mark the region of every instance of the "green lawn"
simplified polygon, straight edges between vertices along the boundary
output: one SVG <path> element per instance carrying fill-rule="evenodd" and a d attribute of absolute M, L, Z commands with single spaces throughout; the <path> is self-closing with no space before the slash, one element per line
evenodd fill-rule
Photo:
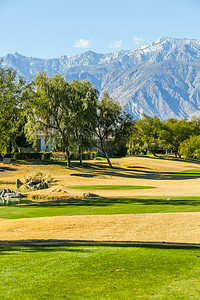
<path fill-rule="evenodd" d="M 124 246 L 120 245 L 94 246 L 84 245 L 86 246 L 59 246 L 55 247 L 39 246 L 0 248 L 0 252 L 1 256 L 0 261 L 0 279 L 1 283 L 0 288 L 0 293 L 1 299 L 82 299 L 182 299 L 200 299 L 200 248 L 178 248 L 166 246 L 138 246 L 128 245 Z"/>
<path fill-rule="evenodd" d="M 180 172 L 176 172 L 176 174 L 183 175 L 187 176 L 188 175 L 197 177 L 200 176 L 200 170 L 196 169 L 192 169 L 194 170 L 187 170 Z"/>
<path fill-rule="evenodd" d="M 131 197 L 133 198 L 115 198 L 87 199 L 83 200 L 79 199 L 74 199 L 70 200 L 49 202 L 37 204 L 13 206 L 0 206 L 0 218 L 16 219 L 21 218 L 29 218 L 38 217 L 55 216 L 88 215 L 128 214 L 141 213 L 158 213 L 181 212 L 200 212 L 200 197 L 172 197 L 172 201 L 167 201 L 167 197 L 145 197 L 137 198 Z"/>
<path fill-rule="evenodd" d="M 76 185 L 74 186 L 69 186 L 66 188 L 72 189 L 76 189 L 93 190 L 123 190 L 140 189 L 149 189 L 154 188 L 156 187 L 146 186 L 142 186 L 124 185 L 87 185 L 89 186 L 83 185 Z"/>
<path fill-rule="evenodd" d="M 200 174 L 200 170 L 196 169 L 192 170 L 187 170 L 180 172 L 183 173 L 188 173 L 188 174 L 192 173 L 196 174 Z"/>

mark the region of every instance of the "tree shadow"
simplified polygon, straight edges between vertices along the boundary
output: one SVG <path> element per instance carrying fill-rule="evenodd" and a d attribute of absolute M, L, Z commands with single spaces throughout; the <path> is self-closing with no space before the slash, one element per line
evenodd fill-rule
<path fill-rule="evenodd" d="M 1 168 L 0 166 L 0 172 L 12 171 L 16 171 L 18 170 L 11 167 L 6 166 L 2 166 Z"/>
<path fill-rule="evenodd" d="M 159 172 L 150 168 L 146 167 L 136 166 L 128 166 L 127 168 L 121 167 L 114 163 L 112 170 L 105 161 L 89 161 L 91 162 L 86 161 L 83 166 L 80 166 L 78 161 L 73 161 L 73 166 L 68 170 L 73 170 L 77 172 L 70 175 L 73 176 L 91 178 L 99 176 L 120 177 L 122 178 L 133 179 L 137 178 L 142 179 L 165 180 L 178 180 L 195 179 L 200 177 L 200 173 L 187 173 L 165 172 Z M 46 161 L 30 160 L 28 161 L 17 161 L 12 163 L 15 164 L 28 165 L 30 164 L 38 166 L 45 165 L 58 165 L 66 167 L 66 162 L 62 161 L 50 161 L 52 160 Z M 9 167 L 0 167 L 0 172 L 9 171 L 17 171 L 16 169 Z M 163 157 L 159 157 L 139 156 L 141 157 L 154 160 L 159 159 L 167 160 L 168 158 Z M 186 160 L 170 157 L 169 160 L 180 161 L 186 162 Z M 187 162 L 191 162 L 198 164 L 200 164 L 200 160 L 187 160 Z"/>
<path fill-rule="evenodd" d="M 93 178 L 97 176 L 98 175 L 92 174 L 84 173 L 86 174 L 71 174 L 71 176 L 84 177 L 89 178 Z"/>
<path fill-rule="evenodd" d="M 137 205 L 141 205 L 148 206 L 146 205 L 169 206 L 191 206 L 195 207 L 200 206 L 200 198 L 195 200 L 188 197 L 185 199 L 175 199 L 169 200 L 162 198 L 131 197 L 111 198 L 100 197 L 96 198 L 92 198 L 88 199 L 76 198 L 64 199 L 54 200 L 39 202 L 32 202 L 25 205 L 12 205 L 21 209 L 26 208 L 28 206 L 33 208 L 44 207 L 55 207 L 66 208 L 70 206 L 83 207 L 100 207 L 113 206 L 117 204 L 122 205 L 130 205 L 128 204 Z"/>
<path fill-rule="evenodd" d="M 140 166 L 127 166 L 127 168 L 134 169 L 140 169 L 149 170 L 153 170 L 153 168 Z"/>
<path fill-rule="evenodd" d="M 50 243 L 44 243 L 44 246 L 41 241 L 37 244 L 31 242 L 25 243 L 24 242 L 20 243 L 16 242 L 9 242 L 5 245 L 7 246 L 2 246 L 0 241 L 0 255 L 13 255 L 17 254 L 14 252 L 19 252 L 23 253 L 23 252 L 27 253 L 42 252 L 72 252 L 89 253 L 94 252 L 87 249 L 77 249 L 67 248 L 65 244 L 64 243 L 58 244 L 58 242 L 54 243 L 50 241 L 48 242 Z"/>
<path fill-rule="evenodd" d="M 177 157 L 169 155 L 161 155 L 163 156 L 158 155 L 154 156 L 142 155 L 135 155 L 135 157 L 140 157 L 148 159 L 156 160 L 158 159 L 167 160 L 179 162 L 187 162 L 196 164 L 200 164 L 200 160 L 198 159 L 193 158 L 187 159 Z"/>
<path fill-rule="evenodd" d="M 146 167 L 136 166 L 128 166 L 127 168 L 121 167 L 114 163 L 112 170 L 105 161 L 100 161 L 96 162 L 90 161 L 92 162 L 85 162 L 83 167 L 80 166 L 78 162 L 73 162 L 73 166 L 69 169 L 78 172 L 76 173 L 72 173 L 71 176 L 91 178 L 100 176 L 117 177 L 125 178 L 130 179 L 137 179 L 166 180 L 178 180 L 195 179 L 200 177 L 200 173 L 195 173 L 159 172 L 150 168 Z M 46 165 L 58 165 L 66 167 L 66 162 L 47 161 L 43 161 L 32 160 L 28 161 L 23 161 L 19 164 L 24 165 L 33 164 L 37 166 Z M 11 171 L 17 171 L 16 169 L 9 167 L 0 167 L 0 172 Z M 186 161 L 182 159 L 172 158 L 169 160 Z M 143 158 L 154 159 L 158 159 L 158 158 L 144 156 Z M 159 157 L 159 159 L 166 159 L 166 158 Z M 20 163 L 19 162 L 15 162 L 14 164 Z M 200 162 L 194 162 L 199 164 Z"/>
<path fill-rule="evenodd" d="M 163 249 L 186 250 L 184 249 L 192 250 L 200 248 L 200 244 L 194 243 L 186 243 L 164 242 L 156 242 L 152 241 L 148 242 L 142 241 L 105 241 L 83 240 L 67 240 L 51 239 L 52 240 L 39 239 L 41 240 L 35 239 L 28 240 L 0 241 L 0 255 L 15 254 L 12 252 L 26 252 L 30 253 L 39 252 L 68 252 L 66 251 L 75 252 L 89 253 L 94 252 L 87 247 L 94 247 L 98 246 L 105 247 L 117 247 L 146 248 Z M 86 247 L 88 249 L 77 248 L 75 249 L 70 247 Z"/>
<path fill-rule="evenodd" d="M 83 174 L 82 173 L 83 169 L 76 168 L 76 171 L 81 173 L 74 173 L 70 175 L 72 176 L 89 177 L 104 176 L 115 177 L 119 177 L 131 179 L 141 179 L 162 180 L 176 180 L 195 179 L 200 177 L 200 173 L 185 173 L 179 172 L 181 173 L 173 172 L 159 172 L 155 170 L 149 169 L 151 168 L 140 167 L 134 166 L 136 167 L 129 167 L 125 168 L 117 166 L 116 166 L 112 169 L 111 169 L 107 166 L 104 165 L 104 163 L 99 164 L 91 163 L 86 163 L 85 167 L 85 171 L 88 171 Z"/>

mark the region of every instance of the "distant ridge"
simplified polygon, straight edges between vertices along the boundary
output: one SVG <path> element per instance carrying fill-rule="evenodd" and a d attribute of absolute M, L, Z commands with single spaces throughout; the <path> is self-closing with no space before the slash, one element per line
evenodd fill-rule
<path fill-rule="evenodd" d="M 106 89 L 111 96 L 119 101 L 134 118 L 140 118 L 144 113 L 150 116 L 156 115 L 162 119 L 173 117 L 178 118 L 188 118 L 192 115 L 200 115 L 200 41 L 198 40 L 167 38 L 159 38 L 158 40 L 149 44 L 133 50 L 123 50 L 113 53 L 101 54 L 90 51 L 73 56 L 65 56 L 55 59 L 42 59 L 30 57 L 26 57 L 17 53 L 7 55 L 3 57 L 3 65 L 10 66 L 18 70 L 19 74 L 28 79 L 39 72 L 45 72 L 49 75 L 53 75 L 58 72 L 65 76 L 70 81 L 75 79 L 82 80 L 89 80 L 101 92 Z"/>

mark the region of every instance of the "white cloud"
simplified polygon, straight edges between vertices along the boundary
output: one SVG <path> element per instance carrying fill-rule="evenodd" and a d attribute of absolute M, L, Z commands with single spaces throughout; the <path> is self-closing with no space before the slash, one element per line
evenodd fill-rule
<path fill-rule="evenodd" d="M 133 37 L 133 39 L 134 43 L 138 45 L 139 44 L 145 41 L 143 38 L 135 37 Z"/>
<path fill-rule="evenodd" d="M 109 48 L 120 48 L 122 45 L 122 40 L 117 40 L 119 41 L 113 41 L 109 44 Z"/>
<path fill-rule="evenodd" d="M 78 48 L 89 48 L 91 45 L 93 40 L 91 39 L 79 39 L 77 40 L 76 40 L 73 46 L 73 47 Z"/>

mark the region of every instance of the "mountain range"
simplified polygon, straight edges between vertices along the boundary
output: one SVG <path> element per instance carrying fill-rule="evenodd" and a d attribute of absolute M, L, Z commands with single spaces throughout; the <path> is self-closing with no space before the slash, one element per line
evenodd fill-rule
<path fill-rule="evenodd" d="M 17 53 L 13 54 L 9 54 L 1 58 L 3 61 L 1 65 L 10 66 L 17 70 L 19 74 L 28 80 L 33 76 L 39 72 L 45 72 L 49 75 L 53 75 L 59 73 L 66 77 L 68 81 L 75 80 L 89 80 L 101 93 L 106 90 L 112 97 L 120 102 L 126 110 L 135 118 L 140 118 L 145 114 L 149 116 L 157 115 L 161 120 L 173 117 L 178 118 L 189 118 L 194 115 L 200 116 L 200 41 L 198 40 L 167 38 L 159 38 L 158 40 L 149 44 L 133 50 L 123 50 L 113 53 L 105 54 L 101 54 L 90 51 L 73 56 L 65 56 L 55 59 L 42 59 L 31 57 L 26 57 Z"/>

